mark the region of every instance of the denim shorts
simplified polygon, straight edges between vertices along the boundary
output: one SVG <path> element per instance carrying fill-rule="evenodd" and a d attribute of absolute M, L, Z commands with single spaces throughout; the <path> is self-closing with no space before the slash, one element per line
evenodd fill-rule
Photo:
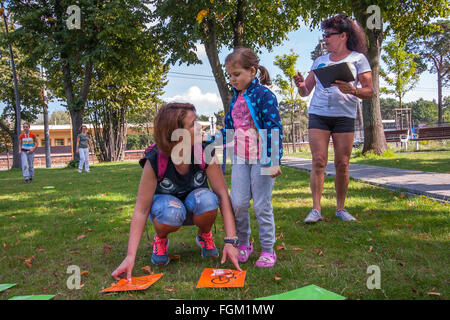
<path fill-rule="evenodd" d="M 355 119 L 347 117 L 333 117 L 321 116 L 313 114 L 309 114 L 308 129 L 319 129 L 329 131 L 332 133 L 340 133 L 355 132 Z"/>
<path fill-rule="evenodd" d="M 172 195 L 164 194 L 155 194 L 153 200 L 149 218 L 153 221 L 155 219 L 159 222 L 166 225 L 172 226 L 193 225 L 193 217 L 209 211 L 218 209 L 218 198 L 212 191 L 207 188 L 197 188 L 188 194 L 185 200 L 183 201 Z"/>

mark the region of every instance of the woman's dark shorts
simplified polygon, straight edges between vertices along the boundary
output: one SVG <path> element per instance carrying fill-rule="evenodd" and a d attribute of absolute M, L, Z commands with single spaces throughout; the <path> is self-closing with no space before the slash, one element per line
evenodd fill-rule
<path fill-rule="evenodd" d="M 332 133 L 346 133 L 355 131 L 355 119 L 347 117 L 333 117 L 321 116 L 313 114 L 309 114 L 308 129 L 317 129 L 330 131 Z"/>

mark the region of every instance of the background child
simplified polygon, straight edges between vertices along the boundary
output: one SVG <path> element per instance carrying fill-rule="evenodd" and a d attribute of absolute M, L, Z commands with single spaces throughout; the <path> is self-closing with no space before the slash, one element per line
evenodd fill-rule
<path fill-rule="evenodd" d="M 31 183 L 33 179 L 34 175 L 34 152 L 38 145 L 38 141 L 36 135 L 30 131 L 30 124 L 26 122 L 23 125 L 23 131 L 19 137 L 20 145 L 19 149 L 19 153 L 21 157 L 21 164 L 23 176 L 25 179 L 25 183 Z"/>
<path fill-rule="evenodd" d="M 250 202 L 252 198 L 255 215 L 259 226 L 259 237 L 262 249 L 261 254 L 255 265 L 259 267 L 273 267 L 276 262 L 276 255 L 273 249 L 275 242 L 275 225 L 271 201 L 275 177 L 281 174 L 279 164 L 282 154 L 282 128 L 276 96 L 266 87 L 261 85 L 270 85 L 270 78 L 266 69 L 259 65 L 259 59 L 251 49 L 245 48 L 239 48 L 226 57 L 225 64 L 226 70 L 230 78 L 230 82 L 233 87 L 234 95 L 228 112 L 225 117 L 225 129 L 235 129 L 234 142 L 235 153 L 233 161 L 230 194 L 235 215 L 237 234 L 240 242 L 238 258 L 240 262 L 246 262 L 253 251 L 253 244 L 249 242 L 251 233 L 249 212 Z M 273 143 L 279 148 L 275 156 L 279 163 L 272 164 L 270 159 L 272 155 L 272 135 L 275 139 L 278 132 L 278 139 Z M 269 169 L 270 174 L 263 174 L 262 169 L 265 167 Z M 258 69 L 260 71 L 259 82 L 256 76 Z M 266 134 L 261 130 L 267 130 Z M 261 147 L 265 144 L 265 149 Z"/>
<path fill-rule="evenodd" d="M 77 139 L 77 148 L 76 150 L 79 155 L 80 159 L 79 163 L 78 172 L 81 173 L 84 165 L 85 172 L 89 172 L 89 140 L 89 136 L 87 130 L 87 126 L 82 124 L 81 128 L 81 132 L 78 134 Z"/>

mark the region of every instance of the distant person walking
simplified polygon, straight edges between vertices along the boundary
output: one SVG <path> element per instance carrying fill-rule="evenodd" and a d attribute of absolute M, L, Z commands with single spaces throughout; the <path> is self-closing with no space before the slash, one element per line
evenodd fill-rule
<path fill-rule="evenodd" d="M 373 89 L 371 68 L 365 54 L 367 50 L 365 36 L 362 28 L 343 13 L 321 22 L 321 28 L 324 32 L 323 37 L 328 54 L 315 59 L 306 81 L 300 73 L 293 77 L 301 97 L 308 96 L 315 86 L 315 91 L 308 110 L 309 118 L 308 131 L 313 163 L 312 170 L 310 174 L 310 184 L 313 200 L 313 208 L 305 219 L 304 223 L 314 223 L 322 219 L 320 202 L 322 194 L 324 181 L 324 173 L 328 159 L 328 147 L 331 135 L 335 155 L 334 162 L 336 170 L 335 185 L 337 201 L 336 216 L 345 221 L 356 220 L 344 207 L 349 181 L 349 161 L 353 146 L 355 121 L 357 110 L 358 99 L 370 99 L 373 95 Z M 336 80 L 330 88 L 324 88 L 312 70 L 339 63 L 349 63 L 350 69 L 356 81 L 348 82 Z M 357 88 L 360 82 L 361 87 Z"/>
<path fill-rule="evenodd" d="M 77 146 L 76 151 L 79 155 L 80 159 L 78 168 L 78 172 L 81 173 L 84 165 L 85 172 L 89 172 L 89 147 L 90 143 L 89 135 L 87 131 L 87 126 L 82 124 L 81 128 L 81 132 L 78 134 L 77 139 Z"/>
<path fill-rule="evenodd" d="M 23 176 L 25 179 L 25 183 L 30 183 L 33 181 L 34 173 L 34 152 L 38 145 L 38 140 L 35 134 L 30 131 L 30 124 L 26 122 L 23 125 L 23 131 L 19 137 L 19 142 L 20 146 L 19 149 L 19 153 L 21 157 L 21 164 Z"/>

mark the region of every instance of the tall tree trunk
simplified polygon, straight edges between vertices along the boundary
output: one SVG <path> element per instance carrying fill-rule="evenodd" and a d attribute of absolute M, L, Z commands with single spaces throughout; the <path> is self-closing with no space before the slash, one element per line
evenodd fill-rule
<path fill-rule="evenodd" d="M 19 141 L 18 137 L 16 133 L 16 127 L 14 127 L 14 130 L 11 130 L 7 124 L 1 119 L 0 120 L 0 128 L 6 131 L 7 133 L 10 137 L 12 142 L 13 142 L 13 164 L 11 168 L 20 168 L 21 166 L 21 160 L 19 154 Z"/>
<path fill-rule="evenodd" d="M 295 129 L 294 118 L 294 114 L 295 113 L 291 112 L 291 132 L 293 147 L 293 153 L 297 152 L 296 151 L 295 134 Z"/>
<path fill-rule="evenodd" d="M 358 136 L 358 140 L 361 140 L 362 136 L 361 134 L 361 130 L 363 130 L 364 123 L 362 110 L 360 101 L 358 98 L 357 108 L 358 108 L 357 112 L 358 122 L 358 130 L 359 128 Z"/>
<path fill-rule="evenodd" d="M 213 20 L 205 18 L 203 25 L 203 42 L 212 71 L 218 88 L 225 112 L 225 115 L 229 108 L 231 101 L 232 97 L 232 93 L 228 87 L 226 78 L 221 65 L 218 53 L 215 27 L 215 23 Z"/>
<path fill-rule="evenodd" d="M 363 153 L 370 152 L 381 155 L 387 147 L 382 124 L 382 120 L 380 106 L 380 88 L 379 84 L 380 68 L 380 63 L 379 65 L 381 51 L 382 35 L 380 32 L 373 32 L 372 29 L 369 33 L 369 42 L 368 51 L 369 61 L 372 69 L 374 96 L 369 100 L 363 100 L 363 110 L 364 132 L 364 142 Z"/>
<path fill-rule="evenodd" d="M 236 10 L 235 19 L 233 25 L 234 31 L 234 35 L 233 44 L 234 48 L 243 47 L 244 47 L 244 21 L 246 0 L 238 0 L 236 4 Z"/>
<path fill-rule="evenodd" d="M 48 108 L 48 98 L 46 89 L 44 84 L 42 95 L 44 105 L 43 112 L 44 124 L 45 152 L 46 164 L 46 168 L 50 168 L 51 166 L 51 155 L 50 144 L 49 129 Z M 41 69 L 41 75 L 44 81 L 45 79 L 46 81 L 45 69 L 43 66 Z"/>
<path fill-rule="evenodd" d="M 72 122 L 72 151 L 75 159 L 79 159 L 79 155 L 76 152 L 76 147 L 77 135 L 82 124 L 84 109 L 86 104 L 91 83 L 93 63 L 88 61 L 84 67 L 84 75 L 80 93 L 77 97 L 74 91 L 72 80 L 71 67 L 70 62 L 71 56 L 65 48 L 64 40 L 62 36 L 59 36 L 57 42 L 61 49 L 60 56 L 62 63 L 62 77 L 67 105 Z M 65 21 L 63 17 L 66 9 L 62 5 L 61 1 L 56 1 L 55 4 L 54 11 L 57 23 L 56 27 L 61 34 L 62 35 L 67 31 L 64 28 Z"/>
<path fill-rule="evenodd" d="M 46 163 L 46 168 L 50 168 L 51 166 L 51 153 L 50 149 L 49 130 L 49 126 L 48 109 L 46 104 L 43 109 L 44 127 L 44 144 Z"/>
<path fill-rule="evenodd" d="M 363 100 L 364 141 L 363 153 L 370 152 L 381 155 L 387 147 L 382 124 L 382 120 L 380 106 L 380 85 L 379 81 L 380 77 L 380 60 L 383 37 L 383 30 L 374 28 L 370 29 L 367 27 L 366 20 L 368 16 L 364 2 L 359 2 L 355 0 L 351 2 L 354 9 L 354 14 L 358 22 L 364 29 L 367 39 L 368 55 L 368 59 L 372 69 L 373 84 L 374 96 L 369 100 Z"/>
<path fill-rule="evenodd" d="M 18 83 L 15 63 L 13 51 L 11 43 L 8 40 L 8 45 L 12 70 L 14 87 L 15 101 L 15 122 L 13 142 L 13 163 L 12 168 L 21 168 L 21 162 L 19 154 L 19 138 L 21 131 L 21 108 L 19 94 Z M 2 14 L 5 27 L 5 31 L 7 37 L 9 33 L 7 19 L 4 10 Z M 1 8 L 4 9 L 3 2 L 1 4 Z"/>
<path fill-rule="evenodd" d="M 443 115 L 442 98 L 442 77 L 440 71 L 441 70 L 437 70 L 438 78 L 438 125 L 441 125 L 443 122 Z"/>

